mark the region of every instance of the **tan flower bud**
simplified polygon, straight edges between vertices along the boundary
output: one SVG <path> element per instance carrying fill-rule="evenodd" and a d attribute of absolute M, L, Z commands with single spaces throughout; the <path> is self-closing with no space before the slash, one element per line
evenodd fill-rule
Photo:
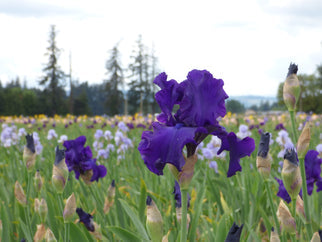
<path fill-rule="evenodd" d="M 281 200 L 276 214 L 281 226 L 281 228 L 283 231 L 293 234 L 297 233 L 296 232 L 296 225 L 295 220 L 292 216 L 288 208 L 285 203 Z"/>
<path fill-rule="evenodd" d="M 300 92 L 300 84 L 297 75 L 298 68 L 297 65 L 291 63 L 289 67 L 289 69 L 286 80 L 285 80 L 283 88 L 283 96 L 284 102 L 287 107 L 289 111 L 293 111 L 296 109 L 296 105 L 299 98 Z"/>
<path fill-rule="evenodd" d="M 272 228 L 270 240 L 270 242 L 280 242 L 280 239 L 277 232 Z"/>
<path fill-rule="evenodd" d="M 39 224 L 41 225 L 37 225 L 37 230 L 34 236 L 34 242 L 40 242 L 45 239 L 46 229 L 44 224 Z"/>
<path fill-rule="evenodd" d="M 35 198 L 34 203 L 34 211 L 37 213 L 39 213 L 39 210 L 40 202 L 38 198 Z"/>
<path fill-rule="evenodd" d="M 74 214 L 75 214 L 77 206 L 76 202 L 76 198 L 75 197 L 73 192 L 67 200 L 66 203 L 63 213 L 64 223 L 72 222 Z"/>
<path fill-rule="evenodd" d="M 264 158 L 260 156 L 257 156 L 256 163 L 257 168 L 260 174 L 262 174 L 263 178 L 265 179 L 269 178 L 270 173 L 271 169 L 272 158 L 270 154 L 269 154 Z"/>
<path fill-rule="evenodd" d="M 47 216 L 48 210 L 47 204 L 45 200 L 45 199 L 42 198 L 39 204 L 39 211 L 38 209 L 39 215 L 40 217 L 42 222 L 45 222 Z"/>
<path fill-rule="evenodd" d="M 288 149 L 290 150 L 286 150 L 286 155 L 285 153 L 284 159 L 283 168 L 281 173 L 282 175 L 284 185 L 291 198 L 292 199 L 296 199 L 301 189 L 302 185 L 302 179 L 296 155 L 294 149 Z"/>
<path fill-rule="evenodd" d="M 54 234 L 53 233 L 48 227 L 46 231 L 45 238 L 46 242 L 55 242 L 57 241 Z"/>
<path fill-rule="evenodd" d="M 306 221 L 306 217 L 304 207 L 304 203 L 301 197 L 298 194 L 296 202 L 296 212 L 301 219 L 305 222 Z"/>
<path fill-rule="evenodd" d="M 308 120 L 305 125 L 299 138 L 296 146 L 299 159 L 300 158 L 304 158 L 309 148 L 310 141 L 311 137 L 310 132 L 310 124 Z"/>
<path fill-rule="evenodd" d="M 148 195 L 147 200 L 147 215 L 146 226 L 149 233 L 150 237 L 152 241 L 162 241 L 163 235 L 163 220 L 161 214 L 153 200 Z"/>
<path fill-rule="evenodd" d="M 321 240 L 319 233 L 320 232 L 315 232 L 312 237 L 312 238 L 310 242 L 320 242 Z"/>
<path fill-rule="evenodd" d="M 15 186 L 15 188 L 14 193 L 17 200 L 21 205 L 26 206 L 27 204 L 27 199 L 23 190 L 23 189 L 18 181 L 16 181 Z"/>
<path fill-rule="evenodd" d="M 182 219 L 182 207 L 176 207 L 176 217 L 178 222 L 181 223 Z M 190 221 L 191 219 L 190 220 L 190 215 L 188 212 L 187 214 L 187 228 L 189 228 Z"/>
<path fill-rule="evenodd" d="M 104 205 L 104 209 L 103 209 L 105 214 L 107 214 L 112 206 L 113 206 L 114 202 L 115 194 L 115 180 L 113 180 L 108 189 L 107 193 L 107 197 L 105 199 Z"/>
<path fill-rule="evenodd" d="M 36 153 L 31 151 L 30 149 L 25 146 L 24 148 L 23 155 L 23 160 L 26 165 L 28 173 L 29 172 L 31 172 L 35 165 L 36 159 Z"/>
<path fill-rule="evenodd" d="M 41 189 L 43 184 L 43 180 L 40 174 L 39 170 L 37 170 L 35 174 L 34 181 L 35 188 L 37 192 L 40 192 Z"/>
<path fill-rule="evenodd" d="M 61 194 L 63 191 L 65 187 L 68 180 L 68 177 L 69 173 L 68 168 L 65 162 L 64 154 L 64 150 L 60 150 L 57 145 L 56 149 L 56 153 L 55 162 L 53 168 L 52 183 L 55 188 L 57 192 L 57 193 Z"/>

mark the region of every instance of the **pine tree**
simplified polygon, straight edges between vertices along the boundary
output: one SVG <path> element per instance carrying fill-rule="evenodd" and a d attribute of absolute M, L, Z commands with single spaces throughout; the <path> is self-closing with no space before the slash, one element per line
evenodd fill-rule
<path fill-rule="evenodd" d="M 57 113 L 62 114 L 66 112 L 66 103 L 64 98 L 66 98 L 66 94 L 63 88 L 65 76 L 67 75 L 63 72 L 58 64 L 58 60 L 61 50 L 57 47 L 56 38 L 57 32 L 56 34 L 55 25 L 50 26 L 49 42 L 49 47 L 48 45 L 46 56 L 50 56 L 48 62 L 43 69 L 44 75 L 40 81 L 39 84 L 45 86 L 44 93 L 47 94 L 46 107 L 47 105 L 47 113 L 51 116 Z"/>
<path fill-rule="evenodd" d="M 115 45 L 113 49 L 110 52 L 110 58 L 106 62 L 106 66 L 108 78 L 105 82 L 105 88 L 107 96 L 105 105 L 107 109 L 107 114 L 113 115 L 117 114 L 121 114 L 123 110 L 122 108 L 124 100 L 123 96 L 124 86 L 124 78 L 123 71 L 121 66 L 120 57 L 120 53 L 118 49 L 118 45 Z"/>
<path fill-rule="evenodd" d="M 129 66 L 129 70 L 132 74 L 130 76 L 131 80 L 129 85 L 130 87 L 128 94 L 129 103 L 132 105 L 129 108 L 132 114 L 138 111 L 141 113 L 146 113 L 151 112 L 151 103 L 153 102 L 152 89 L 152 82 L 153 76 L 152 78 L 151 73 L 150 56 L 146 53 L 148 53 L 147 47 L 142 43 L 142 39 L 141 34 L 136 43 L 137 44 L 136 48 L 133 52 L 133 55 L 131 56 L 132 62 Z"/>

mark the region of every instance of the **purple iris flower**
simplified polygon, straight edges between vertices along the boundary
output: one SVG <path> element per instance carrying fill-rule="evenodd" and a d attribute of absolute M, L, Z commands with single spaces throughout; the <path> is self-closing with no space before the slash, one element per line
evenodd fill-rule
<path fill-rule="evenodd" d="M 76 211 L 79 217 L 80 221 L 80 222 L 84 224 L 88 231 L 94 232 L 95 230 L 93 219 L 93 216 L 91 214 L 84 212 L 82 208 L 77 208 Z"/>
<path fill-rule="evenodd" d="M 223 150 L 230 151 L 230 168 L 227 175 L 231 176 L 242 169 L 239 164 L 239 160 L 246 155 L 250 155 L 255 148 L 254 140 L 248 137 L 241 140 L 237 138 L 235 134 L 226 132 L 224 128 L 219 125 L 217 119 L 225 116 L 226 112 L 225 104 L 225 100 L 228 96 L 223 89 L 224 82 L 220 79 L 213 78 L 212 74 L 205 70 L 192 70 L 188 75 L 186 80 L 180 83 L 174 80 L 167 81 L 167 75 L 164 73 L 159 74 L 154 81 L 161 89 L 155 96 L 156 100 L 160 107 L 162 112 L 157 118 L 158 122 L 152 122 L 153 131 L 144 131 L 138 148 L 145 163 L 150 170 L 158 175 L 163 175 L 163 170 L 166 164 L 169 163 L 175 166 L 180 172 L 185 163 L 182 151 L 186 145 L 188 157 L 193 155 L 198 145 L 210 134 L 217 136 L 222 140 L 221 148 L 218 152 L 219 155 Z M 174 115 L 172 112 L 175 104 L 179 107 Z"/>
<path fill-rule="evenodd" d="M 317 192 L 321 191 L 322 189 L 321 167 L 322 159 L 318 157 L 319 153 L 315 150 L 309 150 L 306 155 L 305 158 L 305 165 L 306 177 L 307 189 L 308 195 L 311 195 L 313 191 L 314 187 L 314 183 L 316 184 L 317 188 Z"/>
<path fill-rule="evenodd" d="M 106 174 L 106 170 L 105 166 L 96 164 L 96 159 L 92 159 L 92 152 L 89 146 L 85 147 L 84 146 L 86 142 L 86 136 L 80 136 L 74 140 L 70 140 L 64 141 L 63 145 L 66 149 L 65 154 L 65 161 L 70 172 L 74 169 L 76 179 L 79 179 L 80 174 L 85 174 L 86 171 L 92 170 L 93 174 L 90 181 L 98 181 L 99 178 L 103 178 Z"/>
<path fill-rule="evenodd" d="M 278 130 L 276 131 L 281 130 L 283 130 L 281 129 L 286 130 L 283 124 L 284 123 L 280 123 L 276 125 L 275 130 Z"/>
<path fill-rule="evenodd" d="M 275 179 L 277 181 L 279 185 L 279 189 L 277 195 L 279 197 L 283 199 L 288 203 L 292 202 L 291 201 L 291 198 L 288 193 L 283 183 L 283 180 L 279 179 L 276 176 Z"/>
<path fill-rule="evenodd" d="M 175 201 L 176 199 L 176 205 L 175 203 L 176 208 L 180 208 L 182 207 L 181 198 L 181 192 L 179 183 L 175 180 L 175 184 L 173 193 L 174 195 Z M 187 208 L 188 207 L 189 209 L 190 205 L 190 200 L 191 198 L 189 194 L 187 194 L 188 198 Z"/>

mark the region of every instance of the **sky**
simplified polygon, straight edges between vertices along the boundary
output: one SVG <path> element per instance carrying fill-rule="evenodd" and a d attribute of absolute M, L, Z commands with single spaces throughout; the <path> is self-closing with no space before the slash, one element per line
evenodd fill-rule
<path fill-rule="evenodd" d="M 224 89 L 229 96 L 250 95 L 276 96 L 279 83 L 284 81 L 291 62 L 298 64 L 300 74 L 311 74 L 315 72 L 317 65 L 322 64 L 322 0 L 227 0 L 223 1 L 209 0 L 164 0 L 160 1 L 150 0 L 90 0 L 0 0 L 0 80 L 4 84 L 17 77 L 26 82 L 28 87 L 36 87 L 43 73 L 42 69 L 49 59 L 45 54 L 48 44 L 50 25 L 55 25 L 57 32 L 57 46 L 63 50 L 58 61 L 63 71 L 69 73 L 69 57 L 71 53 L 72 77 L 80 82 L 88 81 L 89 84 L 100 83 L 107 78 L 105 64 L 110 56 L 110 51 L 117 43 L 121 52 L 123 68 L 127 67 L 138 36 L 142 34 L 142 41 L 150 49 L 154 48 L 158 61 L 160 71 L 167 73 L 169 79 L 174 79 L 180 82 L 186 79 L 188 72 L 193 69 L 209 70 L 215 78 L 224 79 Z"/>

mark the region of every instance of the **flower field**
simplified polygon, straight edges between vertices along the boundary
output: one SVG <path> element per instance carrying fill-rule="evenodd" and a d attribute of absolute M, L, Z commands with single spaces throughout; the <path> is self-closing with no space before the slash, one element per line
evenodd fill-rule
<path fill-rule="evenodd" d="M 93 117 L 68 115 L 64 117 L 56 116 L 52 118 L 41 115 L 33 117 L 1 117 L 0 172 L 1 241 L 118 241 L 309 241 L 318 238 L 322 225 L 322 181 L 321 174 L 322 152 L 322 115 L 282 112 L 276 113 L 233 115 L 220 108 L 223 99 L 227 98 L 225 93 L 218 94 L 221 98 L 211 115 L 199 114 L 199 109 L 187 108 L 185 97 L 191 94 L 187 81 L 178 88 L 180 100 L 166 106 L 160 105 L 162 112 L 158 117 L 137 115 L 108 117 L 102 116 Z M 169 87 L 163 75 L 155 82 L 165 91 Z M 181 105 L 174 117 L 171 113 L 174 103 Z M 164 92 L 156 95 L 159 105 L 166 96 Z"/>

